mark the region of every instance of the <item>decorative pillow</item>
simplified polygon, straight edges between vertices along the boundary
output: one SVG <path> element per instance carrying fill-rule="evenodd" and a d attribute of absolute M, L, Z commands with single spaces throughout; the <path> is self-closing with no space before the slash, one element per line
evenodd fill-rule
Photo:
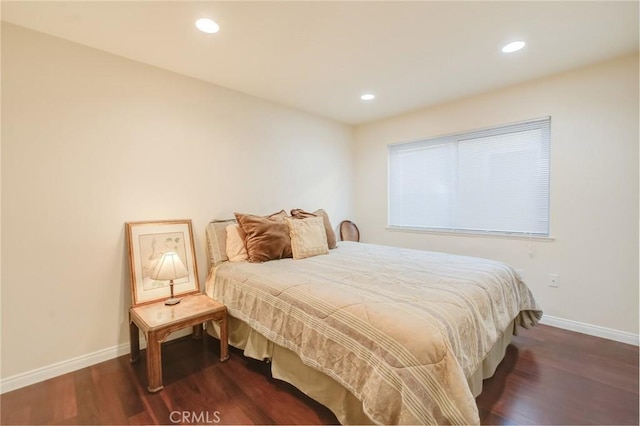
<path fill-rule="evenodd" d="M 262 262 L 270 260 L 292 257 L 291 240 L 289 234 L 289 225 L 283 220 L 286 216 L 286 212 L 282 211 L 267 217 L 246 214 L 234 213 L 239 225 L 241 231 L 239 235 L 244 236 L 244 242 L 247 252 L 249 262 Z"/>
<path fill-rule="evenodd" d="M 214 267 L 229 260 L 226 253 L 226 227 L 231 224 L 236 224 L 236 219 L 227 219 L 225 220 L 214 220 L 209 223 L 206 228 L 206 236 L 208 253 L 211 266 Z"/>
<path fill-rule="evenodd" d="M 297 219 L 318 216 L 322 217 L 325 230 L 328 247 L 329 249 L 333 249 L 337 247 L 337 240 L 334 231 L 332 227 L 327 213 L 322 209 L 317 210 L 312 213 L 307 212 L 301 209 L 292 209 L 291 212 L 291 216 Z"/>
<path fill-rule="evenodd" d="M 239 224 L 231 224 L 226 227 L 226 253 L 229 261 L 233 262 L 240 261 L 244 261 L 248 260 L 248 255 L 245 247 L 244 242 L 239 233 Z"/>
<path fill-rule="evenodd" d="M 329 252 L 324 224 L 322 217 L 309 217 L 304 219 L 286 218 L 286 220 L 289 224 L 292 250 L 294 259 L 302 259 L 318 255 L 325 254 Z"/>

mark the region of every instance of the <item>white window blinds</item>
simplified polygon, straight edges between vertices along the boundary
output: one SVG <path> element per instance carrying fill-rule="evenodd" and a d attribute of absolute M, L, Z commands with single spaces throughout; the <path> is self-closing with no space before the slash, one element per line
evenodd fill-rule
<path fill-rule="evenodd" d="M 488 129 L 441 137 L 416 142 L 390 145 L 388 149 L 389 157 L 389 226 L 493 233 L 526 234 L 540 236 L 549 236 L 550 117 Z"/>

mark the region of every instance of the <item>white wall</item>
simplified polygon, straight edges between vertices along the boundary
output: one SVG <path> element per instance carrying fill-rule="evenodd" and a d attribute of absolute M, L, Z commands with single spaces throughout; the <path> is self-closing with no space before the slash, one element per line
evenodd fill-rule
<path fill-rule="evenodd" d="M 634 55 L 509 88 L 357 127 L 355 133 L 355 215 L 363 241 L 499 259 L 525 271 L 525 278 L 547 315 L 638 335 L 638 263 L 639 133 L 638 56 Z M 551 195 L 550 228 L 555 240 L 550 242 L 387 231 L 387 145 L 551 115 L 552 119 L 551 148 Z M 548 273 L 557 273 L 560 279 L 560 288 L 549 288 Z"/>
<path fill-rule="evenodd" d="M 207 273 L 204 229 L 209 219 L 230 217 L 233 211 L 266 214 L 285 208 L 326 209 L 334 224 L 352 214 L 351 128 L 206 83 L 7 24 L 2 25 L 2 379 L 128 342 L 127 311 L 131 300 L 124 228 L 125 221 L 192 218 L 201 285 Z"/>

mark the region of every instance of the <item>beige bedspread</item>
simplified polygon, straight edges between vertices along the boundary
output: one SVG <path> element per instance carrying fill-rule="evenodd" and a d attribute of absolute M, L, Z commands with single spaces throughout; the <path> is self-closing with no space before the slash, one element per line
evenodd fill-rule
<path fill-rule="evenodd" d="M 341 384 L 362 401 L 365 413 L 374 421 L 383 424 L 479 424 L 477 408 L 466 379 L 476 368 L 512 320 L 525 327 L 533 326 L 542 314 L 531 293 L 512 268 L 500 262 L 483 259 L 357 243 L 342 242 L 330 254 L 302 260 L 285 259 L 258 264 L 242 262 L 225 262 L 213 271 L 207 284 L 207 293 L 227 305 L 230 315 L 240 319 L 272 341 L 297 353 L 305 364 L 326 374 Z"/>

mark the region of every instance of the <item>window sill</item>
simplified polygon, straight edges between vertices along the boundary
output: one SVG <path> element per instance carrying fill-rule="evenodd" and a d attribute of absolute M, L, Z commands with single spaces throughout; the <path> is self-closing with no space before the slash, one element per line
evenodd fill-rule
<path fill-rule="evenodd" d="M 420 233 L 442 235 L 449 235 L 465 237 L 495 238 L 504 239 L 511 239 L 527 241 L 536 240 L 534 241 L 548 242 L 555 241 L 555 236 L 542 236 L 522 234 L 515 233 L 511 234 L 510 233 L 490 232 L 473 231 L 451 230 L 430 228 L 395 226 L 387 226 L 385 230 L 395 232 Z"/>

